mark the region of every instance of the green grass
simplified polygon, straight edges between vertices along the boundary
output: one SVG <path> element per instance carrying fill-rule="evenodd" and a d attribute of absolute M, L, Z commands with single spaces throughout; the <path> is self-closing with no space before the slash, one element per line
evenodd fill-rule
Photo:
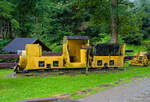
<path fill-rule="evenodd" d="M 1 69 L 0 72 L 0 79 L 4 79 L 6 75 L 12 73 L 14 71 L 12 70 L 7 70 Z"/>
<path fill-rule="evenodd" d="M 13 71 L 9 70 L 0 70 L 0 101 L 3 102 L 15 102 L 19 100 L 27 99 L 32 98 L 47 97 L 51 97 L 60 94 L 68 93 L 73 94 L 80 90 L 84 90 L 88 88 L 91 88 L 92 90 L 96 90 L 96 86 L 97 87 L 104 84 L 109 84 L 113 85 L 116 82 L 121 79 L 122 80 L 127 81 L 137 75 L 144 76 L 147 74 L 150 74 L 150 68 L 146 67 L 137 67 L 139 68 L 133 67 L 128 67 L 129 70 L 123 71 L 118 71 L 99 73 L 89 73 L 88 75 L 80 74 L 79 74 L 75 76 L 63 75 L 59 76 L 39 77 L 34 77 L 14 78 L 4 78 L 5 75 L 10 73 Z M 79 95 L 72 95 L 73 98 L 77 98 L 81 96 Z M 98 91 L 93 91 L 90 93 L 94 93 Z"/>

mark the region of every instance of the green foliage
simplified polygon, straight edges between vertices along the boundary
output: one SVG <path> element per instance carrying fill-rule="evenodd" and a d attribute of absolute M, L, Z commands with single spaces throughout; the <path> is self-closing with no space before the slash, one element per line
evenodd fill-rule
<path fill-rule="evenodd" d="M 2 20 L 7 19 L 11 19 L 12 17 L 12 13 L 14 9 L 14 5 L 12 3 L 5 1 L 0 1 L 0 13 L 1 11 L 0 16 L 1 19 L 0 20 L 2 23 Z"/>
<path fill-rule="evenodd" d="M 19 37 L 33 37 L 38 38 L 42 41 L 48 46 L 55 51 L 60 51 L 63 37 L 67 35 L 79 35 L 83 36 L 85 35 L 90 37 L 92 43 L 109 43 L 111 30 L 110 23 L 111 25 L 111 9 L 112 5 L 111 0 L 72 0 L 30 0 L 32 1 L 26 0 L 2 0 L 0 3 L 0 12 L 1 10 L 0 17 L 0 21 L 9 20 L 10 23 L 11 21 L 12 29 L 9 34 Z M 149 35 L 149 17 L 148 19 L 149 10 L 148 12 L 149 7 L 145 6 L 141 10 L 141 6 L 138 6 L 128 0 L 118 0 L 118 8 L 115 12 L 118 16 L 118 25 L 119 43 L 125 43 L 123 42 L 129 43 L 140 44 L 144 35 L 144 38 Z"/>
<path fill-rule="evenodd" d="M 84 17 L 79 16 L 81 17 L 76 16 L 76 12 L 74 11 L 74 7 L 75 5 L 68 2 L 65 3 L 65 4 L 62 2 L 55 3 L 48 0 L 42 0 L 36 5 L 35 10 L 38 11 L 39 11 L 37 18 L 38 20 L 37 24 L 34 25 L 32 29 L 32 34 L 29 35 L 32 37 L 36 37 L 43 41 L 47 45 L 51 47 L 54 51 L 60 51 L 61 49 L 60 45 L 62 44 L 62 40 L 64 36 L 73 35 L 83 35 L 81 36 L 87 35 L 90 37 L 96 37 L 99 32 L 100 32 L 98 27 L 97 25 L 93 25 L 87 26 L 87 22 L 84 22 Z M 81 30 L 82 26 L 86 26 L 85 28 L 87 28 Z"/>
<path fill-rule="evenodd" d="M 55 43 L 49 47 L 52 49 L 53 49 L 54 52 L 62 52 L 62 45 L 57 45 L 59 44 Z"/>
<path fill-rule="evenodd" d="M 147 52 L 150 52 L 150 44 L 147 44 L 146 47 Z"/>
<path fill-rule="evenodd" d="M 124 41 L 129 44 L 136 44 L 134 45 L 138 44 L 142 44 L 141 43 L 143 39 L 143 33 L 140 32 L 140 29 L 143 23 L 142 24 L 142 19 L 144 15 L 145 17 L 145 12 L 144 14 L 143 10 L 137 9 L 139 8 L 135 9 L 132 8 L 132 9 L 126 11 L 123 16 L 119 16 L 121 17 L 119 18 L 123 20 L 120 22 L 119 23 L 119 34 L 121 34 Z"/>
<path fill-rule="evenodd" d="M 135 54 L 142 52 L 146 52 L 146 47 L 142 45 L 138 45 L 130 44 L 126 44 L 126 49 L 129 50 L 133 50 L 133 52 L 129 52 L 125 54 L 128 56 L 133 56 Z"/>
<path fill-rule="evenodd" d="M 0 49 L 1 49 L 11 41 L 9 40 L 0 40 Z"/>
<path fill-rule="evenodd" d="M 145 40 L 147 41 L 143 41 L 143 45 L 145 46 L 147 52 L 150 52 L 150 41 L 148 40 L 149 41 Z"/>
<path fill-rule="evenodd" d="M 0 40 L 0 54 L 5 54 L 6 53 L 7 55 L 7 52 L 3 52 L 2 49 L 3 47 L 4 49 L 4 45 L 5 46 L 11 41 L 9 40 Z"/>
<path fill-rule="evenodd" d="M 96 44 L 109 43 L 110 42 L 110 38 L 109 34 L 101 33 L 100 33 L 98 37 L 93 37 L 91 40 L 92 43 Z"/>
<path fill-rule="evenodd" d="M 148 0 L 135 0 L 135 1 L 137 5 L 136 4 L 137 8 L 138 8 L 144 11 L 142 12 L 145 12 L 145 17 L 144 15 L 142 22 L 143 20 L 142 30 L 141 28 L 141 33 L 145 34 L 144 35 L 144 39 L 145 39 L 149 38 L 150 32 L 150 8 L 149 4 L 150 6 L 150 1 Z"/>
<path fill-rule="evenodd" d="M 111 11 L 111 0 L 91 0 L 86 0 L 88 1 L 83 1 L 79 2 L 77 1 L 73 4 L 77 6 L 76 9 L 79 10 L 79 11 L 76 16 L 83 16 L 87 19 L 83 19 L 91 25 L 92 24 L 97 25 L 94 27 L 99 27 L 99 32 L 92 37 L 92 39 L 96 40 L 95 36 L 96 37 L 99 37 L 99 33 L 103 33 L 107 33 L 110 34 L 111 29 L 110 25 L 111 25 L 110 21 Z M 115 12 L 118 16 L 118 34 L 121 35 L 121 38 L 124 38 L 125 42 L 128 43 L 133 43 L 137 44 L 141 43 L 142 38 L 140 40 L 136 38 L 135 39 L 133 42 L 128 40 L 128 37 L 131 36 L 136 35 L 140 35 L 140 37 L 144 37 L 142 33 L 139 33 L 142 25 L 142 19 L 145 15 L 146 14 L 142 11 L 144 10 L 136 9 L 133 3 L 126 0 L 118 0 L 118 8 Z M 101 42 L 108 42 L 106 38 L 103 39 L 107 41 L 100 41 L 99 39 L 98 43 Z M 129 36 L 126 36 L 127 35 Z M 120 40 L 120 37 L 119 38 Z"/>
<path fill-rule="evenodd" d="M 13 34 L 16 35 L 13 33 L 17 33 L 17 31 L 19 28 L 19 23 L 16 19 L 13 13 L 15 12 L 15 6 L 16 8 L 15 4 L 12 3 L 7 1 L 8 0 L 4 0 L 0 1 L 0 30 L 2 34 L 3 38 L 4 39 L 8 39 L 13 38 Z"/>
<path fill-rule="evenodd" d="M 123 39 L 126 43 L 131 44 L 140 45 L 142 42 L 143 38 L 143 34 L 139 33 L 134 33 L 136 34 L 127 34 L 123 36 Z"/>

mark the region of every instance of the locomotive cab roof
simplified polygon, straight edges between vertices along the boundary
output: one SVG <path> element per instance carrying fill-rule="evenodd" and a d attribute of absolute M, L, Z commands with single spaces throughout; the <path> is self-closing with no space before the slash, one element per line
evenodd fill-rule
<path fill-rule="evenodd" d="M 90 39 L 86 36 L 66 36 L 64 37 L 68 40 L 87 40 Z"/>

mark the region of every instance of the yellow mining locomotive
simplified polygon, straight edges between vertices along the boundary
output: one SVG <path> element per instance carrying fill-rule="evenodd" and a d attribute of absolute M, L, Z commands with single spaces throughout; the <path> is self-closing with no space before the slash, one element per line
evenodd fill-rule
<path fill-rule="evenodd" d="M 149 65 L 150 55 L 149 53 L 145 52 L 141 52 L 139 53 L 134 55 L 133 58 L 130 63 L 131 66 L 148 66 Z"/>
<path fill-rule="evenodd" d="M 63 42 L 63 51 L 62 55 L 58 56 L 42 56 L 42 47 L 38 44 L 27 44 L 26 47 L 25 51 L 22 51 L 22 55 L 19 58 L 19 62 L 16 68 L 15 67 L 15 71 L 33 70 L 38 69 L 53 69 L 72 68 L 85 68 L 88 66 L 90 67 L 88 68 L 93 68 L 112 67 L 119 67 L 123 66 L 124 63 L 125 47 L 124 45 L 114 44 L 100 44 L 96 45 L 93 47 L 90 46 L 89 40 L 87 36 L 65 36 Z"/>

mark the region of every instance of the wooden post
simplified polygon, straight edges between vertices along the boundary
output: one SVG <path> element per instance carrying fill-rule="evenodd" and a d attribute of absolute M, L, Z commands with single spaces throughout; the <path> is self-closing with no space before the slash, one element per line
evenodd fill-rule
<path fill-rule="evenodd" d="M 2 23 L 0 21 L 0 39 L 2 39 Z"/>
<path fill-rule="evenodd" d="M 88 74 L 89 64 L 89 49 L 87 49 L 86 60 L 86 74 Z"/>
<path fill-rule="evenodd" d="M 86 75 L 88 73 L 89 65 L 89 56 L 91 48 L 91 46 L 86 47 L 84 48 L 87 49 L 86 60 Z"/>

